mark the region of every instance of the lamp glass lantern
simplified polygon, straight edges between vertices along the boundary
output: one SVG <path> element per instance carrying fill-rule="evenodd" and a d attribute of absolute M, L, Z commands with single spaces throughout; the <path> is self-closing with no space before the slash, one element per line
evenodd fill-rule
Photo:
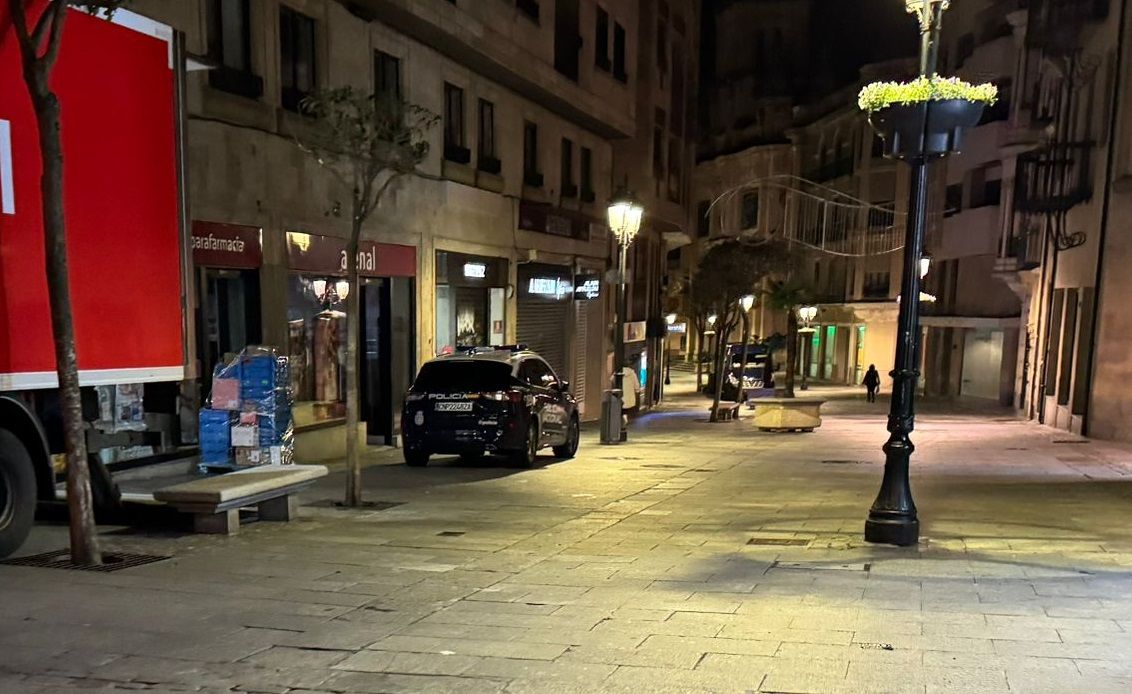
<path fill-rule="evenodd" d="M 345 301 L 350 293 L 350 284 L 348 280 L 344 279 L 340 279 L 335 284 L 334 289 L 339 301 Z"/>
<path fill-rule="evenodd" d="M 745 312 L 749 312 L 753 308 L 755 301 L 754 295 L 749 294 L 742 297 L 740 301 L 740 305 Z"/>
<path fill-rule="evenodd" d="M 677 319 L 677 313 L 670 313 L 665 316 L 665 321 L 668 326 L 674 325 Z"/>
<path fill-rule="evenodd" d="M 707 323 L 709 327 L 714 328 L 715 324 L 718 319 L 718 315 L 713 313 L 707 317 Z"/>
<path fill-rule="evenodd" d="M 932 256 L 928 253 L 924 253 L 919 260 L 919 270 L 921 279 L 925 278 L 930 270 L 932 260 Z"/>
<path fill-rule="evenodd" d="M 630 245 L 640 230 L 644 210 L 642 206 L 631 197 L 627 195 L 619 195 L 610 204 L 607 211 L 609 228 L 620 244 L 627 246 Z"/>

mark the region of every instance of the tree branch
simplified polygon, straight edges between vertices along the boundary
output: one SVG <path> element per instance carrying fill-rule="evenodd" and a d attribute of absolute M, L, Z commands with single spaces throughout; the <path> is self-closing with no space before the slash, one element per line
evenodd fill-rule
<path fill-rule="evenodd" d="M 62 29 L 66 15 L 66 10 L 68 3 L 64 0 L 52 0 L 55 4 L 44 11 L 53 11 L 54 16 L 51 22 L 47 48 L 42 59 L 45 70 L 50 71 L 56 61 L 61 43 Z"/>
<path fill-rule="evenodd" d="M 9 0 L 9 5 L 13 18 L 13 23 L 24 65 L 25 71 L 32 67 L 36 61 L 36 57 L 34 48 L 35 44 L 31 41 L 31 37 L 28 32 L 27 19 L 23 5 L 23 0 Z"/>

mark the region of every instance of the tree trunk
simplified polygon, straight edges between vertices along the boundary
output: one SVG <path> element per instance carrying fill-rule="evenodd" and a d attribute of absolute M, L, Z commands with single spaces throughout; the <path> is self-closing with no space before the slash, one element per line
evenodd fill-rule
<path fill-rule="evenodd" d="M 791 398 L 795 397 L 794 387 L 797 364 L 798 330 L 798 323 L 795 309 L 791 307 L 787 312 L 786 359 L 786 366 L 784 376 L 785 381 L 784 390 L 784 397 Z"/>
<path fill-rule="evenodd" d="M 59 397 L 67 464 L 66 484 L 70 519 L 70 541 L 71 561 L 76 564 L 101 564 L 101 555 L 96 534 L 83 422 L 73 319 L 71 308 L 63 187 L 63 158 L 60 133 L 60 104 L 47 85 L 47 75 L 25 64 L 25 76 L 36 114 L 42 163 L 41 193 L 45 240 L 46 274 L 59 386 Z"/>
<path fill-rule="evenodd" d="M 739 383 L 736 394 L 735 403 L 743 403 L 745 394 L 745 384 L 744 380 L 748 361 L 748 344 L 750 337 L 750 321 L 749 312 L 745 311 L 741 315 L 743 328 L 742 331 L 742 348 L 739 375 Z"/>
<path fill-rule="evenodd" d="M 362 290 L 359 279 L 357 257 L 361 230 L 360 203 L 356 198 L 353 207 L 351 238 L 347 246 L 347 276 L 350 286 L 346 303 L 347 323 L 346 350 L 346 456 L 347 478 L 345 504 L 351 507 L 361 506 L 362 501 L 361 478 L 361 465 L 359 443 L 360 398 L 358 372 L 358 346 L 361 335 L 360 312 Z"/>
<path fill-rule="evenodd" d="M 721 316 L 722 322 L 716 334 L 715 352 L 713 356 L 713 368 L 715 375 L 715 384 L 713 398 L 713 406 L 710 421 L 714 422 L 718 421 L 718 409 L 721 399 L 727 348 L 726 336 L 730 334 L 732 328 L 730 316 L 726 312 Z"/>

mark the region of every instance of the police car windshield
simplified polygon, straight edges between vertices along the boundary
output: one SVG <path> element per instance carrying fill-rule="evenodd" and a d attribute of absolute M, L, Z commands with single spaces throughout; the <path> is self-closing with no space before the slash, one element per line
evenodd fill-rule
<path fill-rule="evenodd" d="M 423 366 L 412 387 L 415 392 L 433 392 L 438 393 L 461 392 L 490 392 L 508 389 L 511 384 L 511 365 L 506 362 L 483 360 L 453 360 L 429 362 Z"/>

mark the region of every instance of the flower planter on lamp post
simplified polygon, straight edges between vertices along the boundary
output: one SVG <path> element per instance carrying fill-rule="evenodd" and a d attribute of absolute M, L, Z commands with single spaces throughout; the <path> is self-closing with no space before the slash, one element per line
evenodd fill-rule
<path fill-rule="evenodd" d="M 859 93 L 859 106 L 868 113 L 871 125 L 884 140 L 884 155 L 907 162 L 912 167 L 902 273 L 901 296 L 919 298 L 928 194 L 928 162 L 957 150 L 964 129 L 977 124 L 985 104 L 994 102 L 997 92 L 993 84 L 973 85 L 954 78 L 940 78 L 936 73 L 939 32 L 943 14 L 951 0 L 905 0 L 907 10 L 918 17 L 921 33 L 920 78 L 906 83 L 881 82 L 868 85 Z M 882 485 L 865 521 L 865 541 L 903 546 L 918 543 L 919 521 L 909 484 L 909 463 L 914 447 L 909 435 L 914 429 L 914 400 L 918 381 L 919 301 L 906 301 L 899 306 L 892 394 L 887 428 L 890 435 L 883 447 L 886 458 Z"/>

